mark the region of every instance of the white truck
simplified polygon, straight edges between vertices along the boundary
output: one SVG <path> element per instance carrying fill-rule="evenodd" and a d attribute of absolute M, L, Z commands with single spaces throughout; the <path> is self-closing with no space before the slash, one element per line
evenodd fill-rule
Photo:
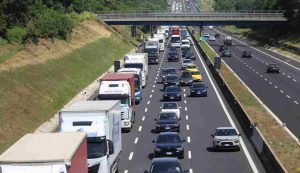
<path fill-rule="evenodd" d="M 152 38 L 148 38 L 147 42 L 148 41 L 153 41 L 158 42 L 158 46 L 159 52 L 163 52 L 164 50 L 164 46 L 163 39 L 162 38 L 158 38 L 157 35 L 156 34 L 155 34 L 154 33 Z M 156 37 L 154 37 L 155 35 L 156 35 Z"/>
<path fill-rule="evenodd" d="M 63 109 L 59 112 L 60 132 L 85 132 L 87 135 L 87 153 L 88 169 L 89 173 L 114 173 L 118 172 L 118 167 L 120 155 L 122 149 L 121 126 L 121 108 L 119 100 L 111 100 L 109 101 L 81 101 L 73 104 Z"/>
<path fill-rule="evenodd" d="M 185 39 L 181 41 L 181 47 L 182 51 L 184 49 L 190 49 L 190 41 L 191 40 Z"/>
<path fill-rule="evenodd" d="M 166 41 L 164 34 L 160 33 L 160 35 L 158 32 L 157 34 L 153 34 L 153 38 L 157 38 L 160 44 L 160 51 L 165 51 L 165 47 Z"/>
<path fill-rule="evenodd" d="M 165 29 L 159 29 L 159 31 L 158 29 L 156 33 L 159 34 L 163 34 L 165 38 L 166 39 L 167 39 L 169 34 L 167 33 Z"/>
<path fill-rule="evenodd" d="M 88 173 L 88 166 L 86 161 L 87 157 L 87 141 L 85 133 L 79 133 L 50 133 L 28 134 L 24 136 L 20 139 L 6 151 L 0 156 L 0 173 Z"/>
<path fill-rule="evenodd" d="M 131 54 L 126 54 L 124 57 L 124 68 L 137 68 L 141 69 L 142 73 L 142 87 L 145 87 L 147 83 L 148 77 L 148 53 L 129 53 Z"/>

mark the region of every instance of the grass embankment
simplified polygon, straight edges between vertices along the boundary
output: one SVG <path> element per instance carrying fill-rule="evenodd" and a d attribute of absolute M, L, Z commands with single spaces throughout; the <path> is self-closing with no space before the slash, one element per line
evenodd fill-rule
<path fill-rule="evenodd" d="M 248 115 L 252 121 L 258 123 L 258 127 L 261 132 L 268 143 L 276 154 L 279 159 L 285 167 L 290 173 L 299 171 L 300 164 L 300 148 L 292 138 L 285 132 L 281 126 L 277 124 L 273 118 L 246 88 L 239 80 L 238 78 L 234 76 L 227 66 L 222 61 L 222 66 L 220 72 L 220 74 L 225 82 L 229 87 Z M 218 56 L 206 42 L 197 40 L 198 42 L 208 56 L 212 62 L 214 57 Z M 199 38 L 199 34 L 195 34 L 195 38 Z"/>
<path fill-rule="evenodd" d="M 200 11 L 214 11 L 214 5 L 215 1 L 213 0 L 201 0 L 199 6 L 200 4 Z"/>
<path fill-rule="evenodd" d="M 32 132 L 40 125 L 51 117 L 64 105 L 80 91 L 104 72 L 113 64 L 113 61 L 118 59 L 134 47 L 132 44 L 126 43 L 118 37 L 114 36 L 99 39 L 58 59 L 52 59 L 43 64 L 29 65 L 8 71 L 0 71 L 0 79 L 1 83 L 0 88 L 0 154 L 22 136 L 27 133 Z"/>

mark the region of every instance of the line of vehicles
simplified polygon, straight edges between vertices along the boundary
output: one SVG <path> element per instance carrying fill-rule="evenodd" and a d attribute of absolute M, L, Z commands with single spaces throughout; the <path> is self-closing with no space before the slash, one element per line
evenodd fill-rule
<path fill-rule="evenodd" d="M 88 173 L 117 173 L 120 160 L 120 155 L 122 151 L 122 137 L 121 133 L 124 131 L 130 132 L 134 124 L 136 116 L 136 106 L 143 100 L 143 93 L 142 88 L 146 87 L 148 79 L 148 65 L 153 63 L 158 65 L 160 57 L 159 53 L 166 50 L 168 46 L 166 40 L 170 38 L 171 46 L 167 59 L 171 61 L 182 61 L 182 73 L 179 78 L 177 69 L 170 67 L 163 67 L 161 74 L 161 78 L 163 86 L 163 104 L 161 108 L 161 112 L 155 120 L 156 124 L 155 131 L 160 133 L 155 141 L 154 153 L 155 157 L 152 161 L 150 169 L 144 172 L 156 173 L 171 172 L 179 173 L 184 172 L 177 158 L 184 159 L 184 148 L 183 143 L 186 141 L 181 139 L 179 135 L 180 131 L 180 108 L 176 102 L 181 100 L 181 86 L 190 86 L 190 96 L 207 96 L 207 87 L 202 81 L 202 75 L 197 66 L 192 61 L 196 59 L 194 53 L 190 51 L 191 45 L 191 39 L 185 27 L 175 26 L 161 26 L 153 36 L 145 41 L 142 53 L 131 53 L 124 56 L 123 62 L 123 67 L 115 72 L 105 74 L 99 81 L 99 88 L 97 97 L 93 100 L 85 101 L 80 101 L 63 108 L 59 112 L 59 126 L 58 133 L 28 134 L 24 136 L 0 156 L 0 173 Z M 239 148 L 239 136 L 233 128 L 221 128 L 216 130 L 212 136 L 214 137 L 213 144 L 216 147 L 229 147 L 236 146 Z M 232 138 L 228 139 L 228 134 Z"/>

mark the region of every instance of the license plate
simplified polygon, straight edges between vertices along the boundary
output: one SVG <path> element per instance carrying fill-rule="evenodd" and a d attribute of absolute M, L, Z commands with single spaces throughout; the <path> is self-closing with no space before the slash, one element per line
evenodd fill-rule
<path fill-rule="evenodd" d="M 169 127 L 165 127 L 165 129 L 169 130 L 171 128 Z"/>
<path fill-rule="evenodd" d="M 174 97 L 170 97 L 170 99 L 174 99 Z"/>
<path fill-rule="evenodd" d="M 172 152 L 166 152 L 166 155 L 172 155 Z"/>
<path fill-rule="evenodd" d="M 231 146 L 229 144 L 225 144 L 225 146 Z"/>
<path fill-rule="evenodd" d="M 200 90 L 199 92 L 198 90 L 197 94 L 201 94 Z"/>

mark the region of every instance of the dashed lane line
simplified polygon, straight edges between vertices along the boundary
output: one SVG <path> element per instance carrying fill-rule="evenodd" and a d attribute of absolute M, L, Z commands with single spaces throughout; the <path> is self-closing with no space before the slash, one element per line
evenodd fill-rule
<path fill-rule="evenodd" d="M 137 144 L 138 140 L 138 137 L 136 137 L 134 143 L 135 144 Z"/>
<path fill-rule="evenodd" d="M 298 105 L 299 103 L 296 101 L 293 102 Z"/>
<path fill-rule="evenodd" d="M 152 94 L 151 93 L 150 98 L 152 98 Z"/>
<path fill-rule="evenodd" d="M 184 101 L 185 105 L 187 102 L 185 99 Z"/>
<path fill-rule="evenodd" d="M 139 127 L 138 131 L 142 131 L 142 126 L 139 126 Z"/>
<path fill-rule="evenodd" d="M 128 173 L 128 170 L 125 170 L 124 173 Z"/>
<path fill-rule="evenodd" d="M 153 85 L 153 88 L 155 88 L 155 85 Z"/>
<path fill-rule="evenodd" d="M 128 158 L 128 160 L 132 160 L 133 156 L 133 154 L 135 153 L 131 152 Z"/>
<path fill-rule="evenodd" d="M 284 93 L 284 91 L 280 90 L 281 93 Z"/>
<path fill-rule="evenodd" d="M 145 120 L 145 116 L 143 116 L 142 119 L 143 122 Z"/>
<path fill-rule="evenodd" d="M 186 125 L 186 128 L 188 132 L 189 130 L 189 125 Z"/>
<path fill-rule="evenodd" d="M 189 169 L 189 173 L 193 173 L 193 169 Z"/>
<path fill-rule="evenodd" d="M 187 142 L 190 143 L 191 143 L 191 141 L 190 136 L 187 136 Z"/>
<path fill-rule="evenodd" d="M 187 111 L 187 107 L 185 107 L 185 111 Z"/>
<path fill-rule="evenodd" d="M 147 112 L 147 110 L 149 109 L 145 108 L 145 112 Z"/>
<path fill-rule="evenodd" d="M 189 118 L 187 114 L 186 116 L 186 120 L 190 119 Z"/>
<path fill-rule="evenodd" d="M 148 101 L 147 103 L 149 106 L 150 102 L 150 101 Z"/>
<path fill-rule="evenodd" d="M 186 97 L 186 94 L 184 94 L 184 97 Z"/>
<path fill-rule="evenodd" d="M 154 91 L 155 90 L 152 90 L 152 94 Z"/>
<path fill-rule="evenodd" d="M 191 153 L 191 151 L 188 151 L 188 158 L 191 159 L 192 158 Z"/>
<path fill-rule="evenodd" d="M 285 96 L 290 99 L 291 97 L 288 95 Z"/>
<path fill-rule="evenodd" d="M 275 86 L 273 87 L 277 89 L 279 87 Z"/>

